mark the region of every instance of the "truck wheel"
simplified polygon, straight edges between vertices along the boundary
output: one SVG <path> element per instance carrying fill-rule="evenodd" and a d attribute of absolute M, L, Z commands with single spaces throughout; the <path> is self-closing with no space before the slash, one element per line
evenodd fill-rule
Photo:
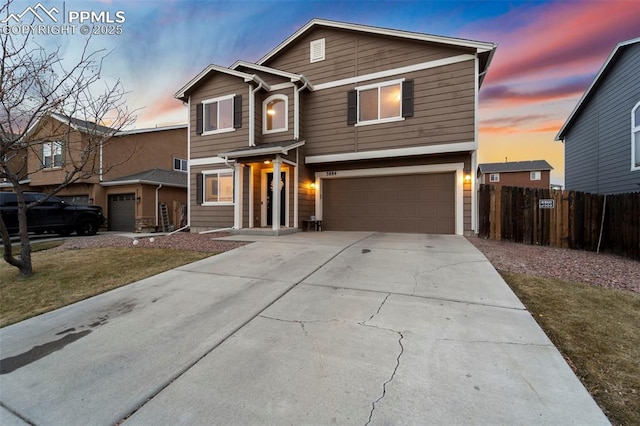
<path fill-rule="evenodd" d="M 89 219 L 81 219 L 77 224 L 75 229 L 77 234 L 81 236 L 86 236 L 95 235 L 98 230 L 98 226 L 93 220 Z"/>

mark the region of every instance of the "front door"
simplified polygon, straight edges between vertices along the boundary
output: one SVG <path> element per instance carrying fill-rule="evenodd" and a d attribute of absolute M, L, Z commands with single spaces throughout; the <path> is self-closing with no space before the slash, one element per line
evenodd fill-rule
<path fill-rule="evenodd" d="M 273 172 L 266 173 L 267 183 L 267 189 L 266 194 L 267 200 L 267 210 L 266 208 L 267 223 L 268 227 L 273 225 L 272 216 L 273 209 L 272 196 L 272 192 L 274 183 L 273 179 L 274 175 Z M 285 226 L 286 222 L 286 176 L 285 172 L 281 172 L 281 178 L 280 182 L 275 184 L 280 185 L 280 225 Z"/>

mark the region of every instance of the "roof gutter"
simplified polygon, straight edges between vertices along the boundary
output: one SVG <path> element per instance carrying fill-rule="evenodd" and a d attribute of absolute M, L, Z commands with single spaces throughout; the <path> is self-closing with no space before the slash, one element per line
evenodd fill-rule
<path fill-rule="evenodd" d="M 152 181 L 140 179 L 135 179 L 131 180 L 115 181 L 105 182 L 101 182 L 100 186 L 108 187 L 112 186 L 129 185 L 143 184 L 152 185 L 160 185 L 168 187 L 183 188 L 187 188 L 187 185 L 167 183 L 160 182 L 156 181 Z"/>

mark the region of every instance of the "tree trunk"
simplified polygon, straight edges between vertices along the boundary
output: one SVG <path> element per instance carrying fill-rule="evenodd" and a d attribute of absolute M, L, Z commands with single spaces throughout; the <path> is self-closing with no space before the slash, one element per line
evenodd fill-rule
<path fill-rule="evenodd" d="M 22 277 L 29 277 L 33 275 L 33 270 L 31 256 L 31 246 L 28 233 L 27 218 L 27 211 L 24 199 L 23 191 L 19 190 L 16 192 L 18 200 L 18 215 L 20 242 L 21 246 L 19 259 L 13 256 L 12 247 L 9 234 L 3 219 L 0 216 L 0 235 L 2 238 L 4 251 L 3 258 L 9 264 L 18 268 Z"/>

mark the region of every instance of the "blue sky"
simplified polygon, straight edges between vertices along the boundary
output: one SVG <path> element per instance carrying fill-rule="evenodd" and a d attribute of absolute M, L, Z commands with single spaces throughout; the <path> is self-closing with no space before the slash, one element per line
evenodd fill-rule
<path fill-rule="evenodd" d="M 390 28 L 493 42 L 499 46 L 480 93 L 480 142 L 479 161 L 485 162 L 545 159 L 555 167 L 551 180 L 562 183 L 564 170 L 562 143 L 553 141 L 556 133 L 617 43 L 640 36 L 640 9 L 636 0 L 486 1 L 235 1 L 231 2 L 162 0 L 154 1 L 107 0 L 103 1 L 44 1 L 43 5 L 67 10 L 124 11 L 123 35 L 101 35 L 92 38 L 90 48 L 110 51 L 101 76 L 107 81 L 120 79 L 128 93 L 128 103 L 131 109 L 138 109 L 136 128 L 161 126 L 187 122 L 186 109 L 172 95 L 209 64 L 228 66 L 239 60 L 256 61 L 314 17 Z M 40 36 L 38 41 L 47 46 L 59 46 L 67 61 L 77 56 L 85 37 L 77 34 Z M 11 12 L 19 12 L 36 1 L 16 0 Z"/>

